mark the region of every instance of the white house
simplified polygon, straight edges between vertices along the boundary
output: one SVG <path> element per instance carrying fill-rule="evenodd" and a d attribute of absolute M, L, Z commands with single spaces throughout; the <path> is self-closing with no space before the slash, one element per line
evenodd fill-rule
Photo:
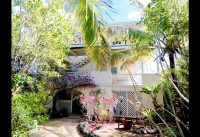
<path fill-rule="evenodd" d="M 144 93 L 139 92 L 142 86 L 149 86 L 151 87 L 160 81 L 160 74 L 161 70 L 159 67 L 158 63 L 155 59 L 157 55 L 155 51 L 150 59 L 141 59 L 129 66 L 131 77 L 127 70 L 120 70 L 121 62 L 119 62 L 116 66 L 110 67 L 102 71 L 97 71 L 94 64 L 90 62 L 84 52 L 82 41 L 72 44 L 71 45 L 70 54 L 67 59 L 68 64 L 67 76 L 70 82 L 70 77 L 72 78 L 71 80 L 72 84 L 81 83 L 79 82 L 83 81 L 82 86 L 74 87 L 67 86 L 63 91 L 59 91 L 55 99 L 56 103 L 54 102 L 54 107 L 58 111 L 64 107 L 68 108 L 70 113 L 77 113 L 79 108 L 78 103 L 78 99 L 82 93 L 87 95 L 92 89 L 99 88 L 108 92 L 111 92 L 115 94 L 119 101 L 118 102 L 116 109 L 117 112 L 116 115 L 131 116 L 136 116 L 136 111 L 134 105 L 130 101 L 135 101 L 139 98 L 142 106 L 146 108 L 150 108 L 154 107 L 151 100 L 150 96 Z M 112 41 L 110 46 L 112 51 L 115 51 L 129 48 L 129 45 L 125 45 L 124 43 L 112 45 Z M 163 104 L 162 91 L 157 96 L 159 102 Z M 90 87 L 84 86 L 84 84 L 88 85 L 87 84 L 91 82 L 98 86 Z M 53 107 L 53 102 L 51 102 L 50 106 Z M 123 27 L 123 23 L 119 25 Z M 127 23 L 125 26 L 127 27 Z"/>

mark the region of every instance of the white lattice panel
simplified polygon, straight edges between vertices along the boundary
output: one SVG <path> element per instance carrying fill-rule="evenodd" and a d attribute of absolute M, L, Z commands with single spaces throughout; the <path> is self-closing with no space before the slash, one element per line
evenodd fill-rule
<path fill-rule="evenodd" d="M 141 93 L 137 92 L 137 94 L 134 92 L 132 92 L 128 91 L 130 92 L 113 91 L 113 93 L 117 96 L 115 97 L 119 100 L 118 101 L 116 108 L 116 115 L 124 116 L 137 117 L 138 117 L 135 106 L 135 103 L 139 100 L 141 103 L 141 106 L 143 106 L 142 104 L 143 104 L 142 102 Z M 120 111 L 122 112 L 120 115 Z"/>
<path fill-rule="evenodd" d="M 126 96 L 126 92 L 114 92 L 114 95 L 115 93 L 117 100 L 118 98 L 118 102 L 116 108 L 116 115 L 125 115 L 127 114 L 126 104 L 127 104 Z M 120 114 L 120 109 L 122 113 Z"/>

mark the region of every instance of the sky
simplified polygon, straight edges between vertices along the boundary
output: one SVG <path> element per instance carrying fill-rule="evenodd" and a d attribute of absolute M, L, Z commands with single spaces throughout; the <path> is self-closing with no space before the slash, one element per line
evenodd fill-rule
<path fill-rule="evenodd" d="M 132 0 L 112 0 L 112 4 L 113 3 L 111 6 L 118 12 L 116 13 L 110 11 L 109 14 L 112 18 L 112 19 L 108 16 L 103 14 L 104 20 L 108 23 L 115 23 L 124 22 L 135 21 L 139 21 L 142 16 L 142 12 L 141 11 L 136 5 L 132 4 L 130 4 L 130 1 Z M 146 7 L 147 5 L 150 1 L 151 0 L 137 0 Z"/>
<path fill-rule="evenodd" d="M 112 0 L 112 5 L 111 5 L 115 10 L 117 13 L 112 12 L 110 11 L 108 12 L 109 14 L 112 18 L 112 19 L 107 15 L 103 12 L 102 13 L 104 19 L 108 24 L 113 23 L 126 22 L 135 21 L 139 21 L 142 16 L 141 10 L 135 5 L 131 4 L 130 3 L 131 0 Z M 138 0 L 139 2 L 145 6 L 147 6 L 147 4 L 152 0 Z M 13 8 L 13 12 L 15 12 L 19 11 L 19 6 L 18 8 L 17 6 Z M 44 2 L 48 2 L 50 0 L 43 0 Z"/>

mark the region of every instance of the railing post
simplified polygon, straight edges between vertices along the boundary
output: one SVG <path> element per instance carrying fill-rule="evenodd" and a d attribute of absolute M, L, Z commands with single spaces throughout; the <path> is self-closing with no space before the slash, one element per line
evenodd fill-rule
<path fill-rule="evenodd" d="M 142 75 L 144 73 L 143 62 L 143 58 L 141 61 L 141 67 Z"/>

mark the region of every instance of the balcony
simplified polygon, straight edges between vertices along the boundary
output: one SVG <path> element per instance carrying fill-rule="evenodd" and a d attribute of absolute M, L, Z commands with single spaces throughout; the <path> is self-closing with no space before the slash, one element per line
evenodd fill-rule
<path fill-rule="evenodd" d="M 131 78 L 129 74 L 113 74 L 112 77 L 112 84 L 115 85 L 133 85 Z M 132 76 L 134 79 L 134 84 L 137 85 L 142 85 L 142 74 L 132 74 Z"/>
<path fill-rule="evenodd" d="M 160 82 L 160 75 L 156 73 L 146 74 L 132 74 L 132 75 L 130 78 L 130 75 L 128 74 L 114 74 L 102 72 L 101 73 L 87 72 L 65 72 L 67 73 L 63 76 L 55 79 L 54 84 L 56 84 L 60 86 L 66 86 L 70 88 L 71 87 L 88 85 L 93 86 L 114 86 L 118 87 L 120 86 L 122 87 L 127 86 L 131 86 L 133 85 L 132 80 L 131 77 L 134 79 L 134 85 L 139 86 L 152 86 Z"/>
<path fill-rule="evenodd" d="M 134 84 L 138 86 L 142 86 L 144 85 L 148 86 L 152 86 L 157 83 L 160 82 L 160 75 L 156 73 L 150 73 L 146 74 L 132 74 L 131 78 L 130 75 L 128 74 L 113 74 L 112 77 L 112 84 L 115 86 L 119 86 L 124 85 L 129 86 L 133 85 L 133 84 L 131 79 L 132 76 L 134 80 Z"/>

